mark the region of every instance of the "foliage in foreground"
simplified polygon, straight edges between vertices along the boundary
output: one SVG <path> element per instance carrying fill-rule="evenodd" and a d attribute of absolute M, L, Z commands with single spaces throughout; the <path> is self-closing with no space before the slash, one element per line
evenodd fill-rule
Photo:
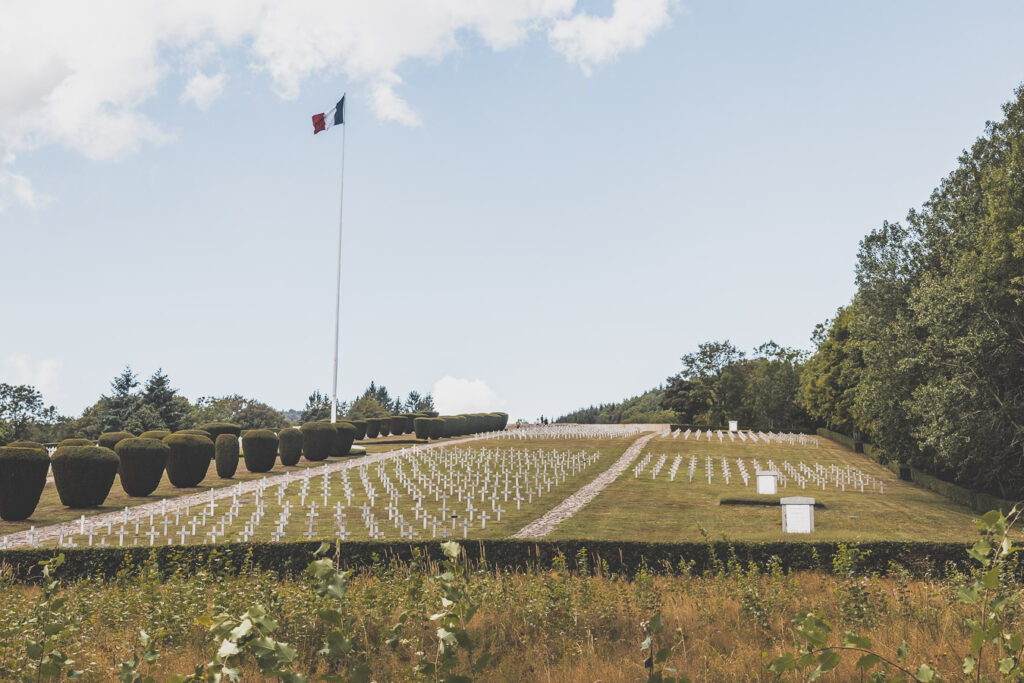
<path fill-rule="evenodd" d="M 442 562 L 381 563 L 362 572 L 339 571 L 324 544 L 302 580 L 282 581 L 277 575 L 250 569 L 226 576 L 216 567 L 185 569 L 165 580 L 154 566 L 141 575 L 129 570 L 113 581 L 84 580 L 62 587 L 54 577 L 62 562 L 59 556 L 44 565 L 41 586 L 14 585 L 6 576 L 0 590 L 0 680 L 24 680 L 175 680 L 181 682 L 273 679 L 291 681 L 421 680 L 425 681 L 530 680 L 546 677 L 561 680 L 805 680 L 827 675 L 834 680 L 954 680 L 1020 680 L 1024 619 L 1017 550 L 1007 537 L 1012 522 L 994 511 L 979 521 L 980 539 L 970 548 L 977 568 L 916 582 L 905 569 L 893 566 L 889 578 L 864 572 L 866 550 L 850 545 L 833 558 L 833 575 L 785 572 L 778 561 L 745 565 L 732 555 L 700 574 L 684 566 L 676 576 L 657 576 L 642 565 L 631 579 L 609 573 L 606 567 L 589 567 L 590 554 L 559 558 L 552 570 L 511 574 L 468 564 L 458 544 L 446 543 Z"/>

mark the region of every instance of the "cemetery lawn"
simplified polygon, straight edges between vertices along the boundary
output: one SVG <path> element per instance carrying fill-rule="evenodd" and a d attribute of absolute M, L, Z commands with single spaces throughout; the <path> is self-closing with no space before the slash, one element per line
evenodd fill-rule
<path fill-rule="evenodd" d="M 148 497 L 129 497 L 124 491 L 117 477 L 103 506 L 85 509 L 69 509 L 62 505 L 52 481 L 47 482 L 36 510 L 29 520 L 18 522 L 0 521 L 0 536 L 26 530 L 33 526 L 39 527 L 78 519 L 83 514 L 87 516 L 116 511 L 124 508 L 200 492 L 205 490 L 222 488 L 240 482 L 281 474 L 287 471 L 300 472 L 307 468 L 320 466 L 328 462 L 339 462 L 335 457 L 323 462 L 310 462 L 302 458 L 294 467 L 284 467 L 278 460 L 270 473 L 250 474 L 245 468 L 244 461 L 240 458 L 238 469 L 232 479 L 219 479 L 212 461 L 205 479 L 196 488 L 176 488 L 171 485 L 165 474 L 158 489 Z M 403 435 L 360 441 L 355 443 L 366 447 L 368 454 L 395 450 L 427 442 L 415 439 L 415 435 Z M 52 471 L 47 475 L 52 479 Z"/>
<path fill-rule="evenodd" d="M 636 479 L 632 467 L 606 488 L 589 505 L 555 529 L 548 539 L 578 539 L 670 541 L 703 541 L 702 528 L 712 540 L 763 541 L 843 540 L 848 541 L 964 541 L 976 535 L 973 521 L 981 515 L 925 489 L 901 480 L 884 466 L 833 441 L 819 437 L 820 447 L 731 441 L 683 440 L 682 435 L 652 438 L 635 464 L 648 452 L 654 456 L 644 472 Z M 780 482 L 777 496 L 757 496 L 752 461 L 754 457 L 764 466 L 770 457 L 781 470 L 783 462 L 830 465 L 849 465 L 884 482 L 884 491 L 844 492 L 829 484 L 824 491 L 809 484 L 803 489 L 791 479 L 785 489 Z M 809 496 L 826 506 L 815 510 L 815 531 L 811 534 L 782 534 L 780 506 L 719 505 L 719 500 L 733 498 L 774 501 L 787 496 Z M 745 487 L 736 467 L 736 459 L 743 457 L 751 482 Z M 650 469 L 662 453 L 668 457 L 657 478 L 652 480 Z M 668 471 L 676 455 L 684 456 L 674 481 L 669 480 Z M 705 457 L 711 455 L 715 469 L 710 487 L 705 475 Z M 728 486 L 722 476 L 721 457 L 729 459 L 732 475 Z M 698 458 L 694 481 L 689 482 L 688 467 L 691 454 Z"/>

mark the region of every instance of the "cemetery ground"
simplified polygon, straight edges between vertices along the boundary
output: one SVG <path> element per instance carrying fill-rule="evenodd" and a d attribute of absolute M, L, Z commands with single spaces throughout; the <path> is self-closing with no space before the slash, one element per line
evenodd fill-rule
<path fill-rule="evenodd" d="M 629 469 L 572 518 L 561 524 L 548 538 L 667 541 L 700 541 L 704 532 L 713 540 L 758 541 L 838 540 L 847 541 L 961 541 L 971 538 L 978 514 L 935 493 L 900 479 L 886 467 L 829 439 L 817 438 L 818 446 L 734 439 L 725 434 L 721 442 L 715 432 L 709 441 L 704 431 L 699 439 L 681 434 L 655 437 Z M 824 491 L 819 483 L 805 479 L 805 488 L 792 476 L 779 483 L 777 496 L 759 496 L 756 492 L 755 469 L 769 468 L 769 463 L 784 471 L 787 462 L 799 474 L 801 463 L 813 471 L 818 465 L 829 471 L 859 472 L 870 483 L 863 492 L 854 484 L 839 485 L 833 480 L 826 481 Z M 779 497 L 808 496 L 825 505 L 815 509 L 813 534 L 782 534 Z M 745 486 L 739 466 L 741 461 L 749 478 Z M 719 504 L 736 500 L 764 505 Z M 651 456 L 640 472 L 633 472 L 647 455 Z M 708 457 L 713 471 L 710 485 L 707 478 Z M 724 477 L 723 458 L 729 469 L 729 484 Z M 695 466 L 691 481 L 689 470 L 691 460 Z M 675 462 L 678 467 L 673 480 L 671 470 Z M 651 476 L 663 455 L 660 469 Z"/>
<path fill-rule="evenodd" d="M 124 508 L 171 499 L 212 489 L 219 489 L 245 481 L 259 480 L 269 475 L 282 474 L 287 471 L 296 472 L 323 465 L 325 462 L 311 462 L 302 457 L 295 466 L 285 467 L 277 460 L 270 473 L 249 473 L 241 460 L 233 479 L 220 479 L 212 463 L 204 480 L 196 488 L 176 488 L 171 485 L 165 473 L 156 491 L 148 497 L 130 497 L 124 491 L 118 478 L 114 483 L 106 500 L 102 506 L 85 510 L 77 510 L 64 507 L 61 503 L 52 479 L 52 472 L 35 511 L 30 520 L 12 522 L 0 521 L 0 536 L 28 530 L 33 526 L 40 527 L 74 520 L 85 514 L 89 516 L 118 511 Z M 359 441 L 355 444 L 365 447 L 368 454 L 386 452 L 416 445 L 424 445 L 428 441 L 417 439 L 412 435 L 400 435 Z M 456 440 L 460 437 L 437 440 L 443 442 Z M 328 462 L 338 462 L 332 458 Z"/>

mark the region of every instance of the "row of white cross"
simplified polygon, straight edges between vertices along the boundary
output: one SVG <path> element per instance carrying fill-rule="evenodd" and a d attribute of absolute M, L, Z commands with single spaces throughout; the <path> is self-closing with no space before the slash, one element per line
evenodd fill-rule
<path fill-rule="evenodd" d="M 260 481 L 256 488 L 216 499 L 212 489 L 206 502 L 175 506 L 175 500 L 163 501 L 146 515 L 129 517 L 128 507 L 117 517 L 98 524 L 82 516 L 76 528 L 60 534 L 55 543 L 63 547 L 88 546 L 164 545 L 261 539 L 279 541 L 301 536 L 307 539 L 329 537 L 348 539 L 361 527 L 372 540 L 393 536 L 413 540 L 429 530 L 431 538 L 454 536 L 460 526 L 464 539 L 477 525 L 483 531 L 489 521 L 499 521 L 513 502 L 518 510 L 600 461 L 600 453 L 538 449 L 456 448 L 408 451 L 390 460 L 371 465 L 347 467 L 334 471 L 317 468 Z M 29 546 L 39 547 L 34 528 L 29 532 Z M 8 547 L 7 537 L 0 539 L 0 548 Z"/>
<path fill-rule="evenodd" d="M 752 471 L 748 470 L 743 458 L 727 458 L 722 456 L 719 463 L 720 475 L 728 486 L 733 475 L 732 464 L 734 464 L 744 486 L 749 486 L 752 478 L 751 473 L 765 471 L 777 473 L 780 485 L 786 487 L 790 479 L 802 489 L 810 485 L 825 490 L 829 486 L 844 492 L 848 490 L 858 492 L 876 491 L 884 494 L 884 481 L 848 465 L 840 466 L 835 464 L 823 465 L 816 462 L 810 465 L 800 460 L 796 464 L 783 460 L 781 470 L 771 458 L 762 463 L 756 458 L 751 458 Z M 653 453 L 647 452 L 637 462 L 633 469 L 635 480 L 648 471 L 652 480 L 658 478 L 667 459 L 665 455 L 658 456 L 656 460 Z M 715 463 L 711 455 L 704 457 L 703 477 L 709 486 L 715 477 Z M 693 482 L 698 470 L 698 459 L 696 455 L 690 455 L 687 471 L 689 484 Z M 683 456 L 677 455 L 668 470 L 668 481 L 674 481 Z"/>
<path fill-rule="evenodd" d="M 692 436 L 698 441 L 702 438 L 710 442 L 713 436 L 717 436 L 718 442 L 722 443 L 726 435 L 732 443 L 738 438 L 743 442 L 749 441 L 756 443 L 762 442 L 768 444 L 773 442 L 781 444 L 814 446 L 819 447 L 819 438 L 799 433 L 785 433 L 742 431 L 704 430 L 698 429 L 694 432 L 690 428 L 683 432 L 679 428 L 672 432 L 673 440 L 681 435 L 685 441 Z"/>
<path fill-rule="evenodd" d="M 642 425 L 620 424 L 550 424 L 546 425 L 524 425 L 517 428 L 486 435 L 483 438 L 493 438 L 518 440 L 527 439 L 591 439 L 624 438 L 636 436 L 648 428 Z"/>

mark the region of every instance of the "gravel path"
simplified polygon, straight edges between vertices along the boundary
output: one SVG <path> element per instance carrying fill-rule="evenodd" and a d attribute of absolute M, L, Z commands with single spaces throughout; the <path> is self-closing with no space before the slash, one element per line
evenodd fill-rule
<path fill-rule="evenodd" d="M 653 432 L 640 437 L 632 443 L 618 460 L 604 472 L 569 496 L 564 501 L 521 529 L 510 538 L 519 539 L 534 539 L 543 537 L 549 534 L 562 522 L 572 517 L 590 502 L 608 485 L 624 472 L 652 438 L 660 432 Z"/>
<path fill-rule="evenodd" d="M 263 485 L 275 485 L 282 477 L 289 476 L 294 480 L 308 471 L 310 477 L 351 467 L 372 464 L 400 456 L 474 441 L 480 439 L 492 438 L 493 434 L 481 434 L 470 437 L 367 455 L 342 461 L 329 462 L 321 466 L 279 474 L 238 483 L 234 485 L 138 505 L 107 513 L 86 515 L 86 524 L 99 525 L 108 523 L 119 523 L 148 517 L 150 513 L 163 512 L 162 504 L 166 503 L 166 510 L 170 512 L 183 508 L 251 492 Z M 8 548 L 30 546 L 33 532 L 36 544 L 59 538 L 62 531 L 66 534 L 78 533 L 80 520 L 75 520 L 14 533 L 4 536 Z"/>

